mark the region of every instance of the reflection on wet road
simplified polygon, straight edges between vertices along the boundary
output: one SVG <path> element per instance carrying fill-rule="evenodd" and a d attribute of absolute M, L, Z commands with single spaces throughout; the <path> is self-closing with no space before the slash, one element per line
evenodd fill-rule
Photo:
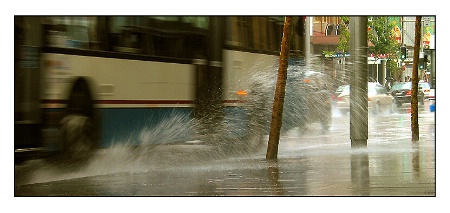
<path fill-rule="evenodd" d="M 228 158 L 216 156 L 213 150 L 206 146 L 194 145 L 157 147 L 151 156 L 141 156 L 130 159 L 125 150 L 109 150 L 84 167 L 76 169 L 58 169 L 41 161 L 28 162 L 16 168 L 15 196 L 435 196 L 435 121 L 434 114 L 428 112 L 424 106 L 419 115 L 420 141 L 416 143 L 411 142 L 410 121 L 410 114 L 402 111 L 387 115 L 369 116 L 369 134 L 368 147 L 355 149 L 350 148 L 349 127 L 349 117 L 335 113 L 332 125 L 328 132 L 323 132 L 319 124 L 308 125 L 307 129 L 292 129 L 281 136 L 278 161 L 265 161 L 265 148 L 252 155 Z M 32 166 L 34 171 L 29 171 Z"/>

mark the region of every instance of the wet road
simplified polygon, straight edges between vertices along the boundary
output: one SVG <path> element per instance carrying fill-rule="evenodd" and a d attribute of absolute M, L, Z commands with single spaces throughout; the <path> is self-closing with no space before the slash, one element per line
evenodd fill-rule
<path fill-rule="evenodd" d="M 88 164 L 77 167 L 58 164 L 42 160 L 35 160 L 16 166 L 14 196 L 432 196 L 436 196 L 435 157 L 435 118 L 426 105 L 419 109 L 420 142 L 411 143 L 410 117 L 407 107 L 403 108 L 392 114 L 369 116 L 369 136 L 367 148 L 355 149 L 350 148 L 349 127 L 349 117 L 335 112 L 330 130 L 324 133 L 319 124 L 309 124 L 307 130 L 293 129 L 281 136 L 277 162 L 265 160 L 265 146 L 260 152 L 249 155 L 227 158 L 222 156 L 209 146 L 199 144 L 158 146 L 144 152 L 140 151 L 131 153 L 122 146 L 100 151 Z"/>

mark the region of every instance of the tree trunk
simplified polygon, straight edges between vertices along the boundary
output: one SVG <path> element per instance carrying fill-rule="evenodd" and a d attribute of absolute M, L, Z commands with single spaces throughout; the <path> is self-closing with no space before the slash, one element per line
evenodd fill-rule
<path fill-rule="evenodd" d="M 411 125 L 412 137 L 412 141 L 418 141 L 419 139 L 419 135 L 418 112 L 418 96 L 417 98 L 418 90 L 418 77 L 419 55 L 420 48 L 421 32 L 421 16 L 417 16 L 416 18 L 415 25 L 415 37 L 414 54 L 412 76 L 412 83 L 411 106 Z"/>
<path fill-rule="evenodd" d="M 272 117 L 269 136 L 268 146 L 266 155 L 266 159 L 277 159 L 278 147 L 280 135 L 280 131 L 282 123 L 283 107 L 284 103 L 287 72 L 289 52 L 289 43 L 292 30 L 291 29 L 292 21 L 293 17 L 285 17 L 285 18 L 281 48 L 280 59 L 278 71 L 278 75 L 275 93 L 273 106 Z"/>

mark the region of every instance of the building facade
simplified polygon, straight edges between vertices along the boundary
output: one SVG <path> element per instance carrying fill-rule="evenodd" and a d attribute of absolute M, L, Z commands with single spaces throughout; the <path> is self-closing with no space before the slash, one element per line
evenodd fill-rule
<path fill-rule="evenodd" d="M 333 56 L 325 55 L 324 52 L 338 52 L 337 48 L 340 36 L 340 28 L 345 27 L 341 16 L 315 16 L 313 17 L 307 17 L 306 27 L 308 27 L 310 31 L 309 37 L 306 42 L 310 49 L 309 53 L 313 56 L 311 62 L 315 69 L 319 69 L 332 74 L 336 84 L 345 84 L 349 71 L 345 67 L 345 61 L 349 55 L 345 53 L 337 54 Z M 375 81 L 385 85 L 386 79 L 390 79 L 398 81 L 409 81 L 412 75 L 415 31 L 415 16 L 410 17 L 404 16 L 388 17 L 389 22 L 394 25 L 393 31 L 399 44 L 406 47 L 408 54 L 406 60 L 398 62 L 399 71 L 393 70 L 389 70 L 386 66 L 383 56 L 375 58 L 373 54 L 369 53 L 368 58 L 368 77 L 369 81 Z M 434 65 L 430 62 L 434 60 L 435 52 L 435 16 L 427 16 L 422 19 L 420 58 L 425 57 L 429 63 L 425 62 L 425 67 L 419 70 L 419 80 L 431 82 L 435 77 Z M 368 46 L 373 45 L 369 40 Z"/>

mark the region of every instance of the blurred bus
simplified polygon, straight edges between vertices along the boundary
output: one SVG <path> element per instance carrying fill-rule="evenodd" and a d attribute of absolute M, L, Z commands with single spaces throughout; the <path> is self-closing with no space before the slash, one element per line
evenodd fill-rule
<path fill-rule="evenodd" d="M 227 17 L 167 16 L 163 17 L 145 16 L 91 16 L 87 17 L 73 16 L 15 16 L 15 64 L 14 68 L 15 100 L 15 144 L 16 154 L 37 148 L 49 151 L 79 150 L 108 147 L 118 141 L 125 140 L 131 133 L 144 128 L 156 126 L 174 114 L 211 121 L 221 118 L 222 113 L 236 113 L 249 86 L 248 76 L 257 63 L 261 66 L 277 66 L 282 35 L 284 17 Z M 294 48 L 302 45 L 298 33 L 291 42 Z M 82 137 L 86 143 L 76 147 L 71 145 Z"/>

